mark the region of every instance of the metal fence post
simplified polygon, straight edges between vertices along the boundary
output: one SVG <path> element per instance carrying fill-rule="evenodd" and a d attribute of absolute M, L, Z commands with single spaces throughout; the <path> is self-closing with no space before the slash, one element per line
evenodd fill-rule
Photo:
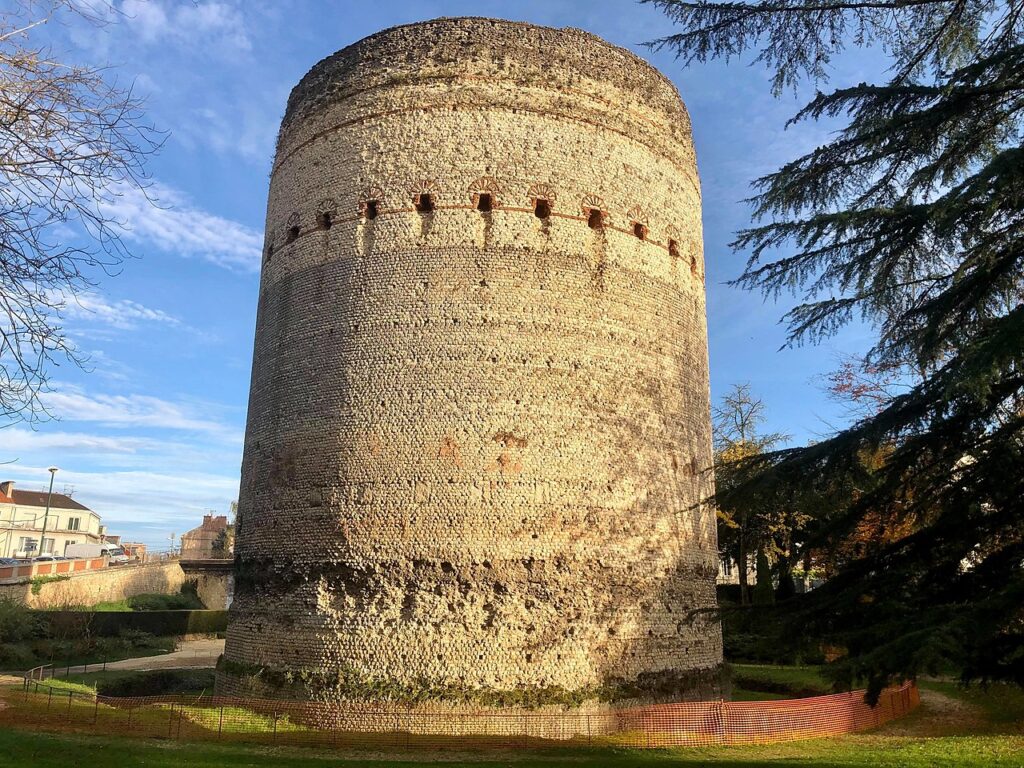
<path fill-rule="evenodd" d="M 94 712 L 94 726 L 98 721 L 98 712 L 99 698 L 98 693 L 95 697 Z"/>
<path fill-rule="evenodd" d="M 276 743 L 278 714 L 275 709 L 273 716 L 273 741 Z"/>
<path fill-rule="evenodd" d="M 223 722 L 224 716 L 224 707 L 225 706 L 221 705 L 220 709 L 218 729 L 218 739 L 220 739 L 222 735 Z"/>
<path fill-rule="evenodd" d="M 171 738 L 173 732 L 174 710 L 176 704 L 172 701 L 169 715 L 168 738 Z"/>
<path fill-rule="evenodd" d="M 48 710 L 49 712 L 52 699 L 53 692 L 53 688 L 49 687 L 48 691 L 47 712 Z"/>
<path fill-rule="evenodd" d="M 67 711 L 69 716 L 70 716 L 72 700 L 72 691 L 68 690 L 68 706 Z"/>

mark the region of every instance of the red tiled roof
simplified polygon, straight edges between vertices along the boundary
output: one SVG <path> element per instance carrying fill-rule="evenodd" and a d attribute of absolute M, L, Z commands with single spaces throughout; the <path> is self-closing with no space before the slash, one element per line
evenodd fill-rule
<path fill-rule="evenodd" d="M 9 497 L 0 494 L 0 503 L 14 503 L 20 505 L 45 508 L 47 499 L 47 491 L 30 491 L 13 489 Z M 50 508 L 93 511 L 65 494 L 53 493 L 50 499 Z"/>

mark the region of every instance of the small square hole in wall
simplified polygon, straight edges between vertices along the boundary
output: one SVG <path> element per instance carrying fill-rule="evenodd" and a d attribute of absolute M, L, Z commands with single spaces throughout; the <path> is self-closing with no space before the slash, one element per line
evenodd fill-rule
<path fill-rule="evenodd" d="M 550 217 L 551 213 L 551 205 L 549 201 L 544 199 L 536 199 L 534 211 L 536 217 L 542 219 L 546 219 Z"/>
<path fill-rule="evenodd" d="M 633 233 L 636 238 L 641 240 L 645 240 L 647 235 L 647 227 L 640 222 L 633 222 Z"/>
<path fill-rule="evenodd" d="M 434 212 L 435 206 L 432 196 L 428 193 L 420 193 L 415 200 L 415 207 L 416 211 L 422 214 L 428 214 Z"/>
<path fill-rule="evenodd" d="M 320 228 L 325 229 L 330 229 L 333 222 L 333 217 L 331 211 L 322 211 L 317 218 L 317 223 Z"/>
<path fill-rule="evenodd" d="M 589 210 L 588 217 L 588 226 L 592 229 L 599 230 L 604 228 L 604 213 L 599 209 L 594 208 Z"/>
<path fill-rule="evenodd" d="M 377 218 L 379 211 L 378 200 L 368 200 L 364 202 L 362 213 L 364 219 L 369 220 L 373 220 Z"/>
<path fill-rule="evenodd" d="M 286 242 L 291 243 L 295 241 L 299 236 L 300 230 L 299 226 L 295 225 L 288 228 L 286 236 Z"/>
<path fill-rule="evenodd" d="M 668 249 L 669 255 L 677 259 L 680 255 L 678 243 L 675 239 L 670 239 L 668 243 Z"/>
<path fill-rule="evenodd" d="M 493 196 L 489 193 L 482 193 L 478 195 L 477 206 L 477 210 L 484 212 L 489 212 L 493 210 Z"/>

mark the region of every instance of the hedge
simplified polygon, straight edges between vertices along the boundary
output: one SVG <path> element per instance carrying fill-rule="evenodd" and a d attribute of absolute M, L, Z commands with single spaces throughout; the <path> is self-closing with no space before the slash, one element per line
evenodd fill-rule
<path fill-rule="evenodd" d="M 36 614 L 49 623 L 52 635 L 67 634 L 70 628 L 72 634 L 88 634 L 94 637 L 115 637 L 127 630 L 147 633 L 158 636 L 173 636 L 191 634 L 214 634 L 227 631 L 227 610 L 166 610 L 162 611 L 121 611 L 101 612 L 79 611 L 40 611 Z"/>

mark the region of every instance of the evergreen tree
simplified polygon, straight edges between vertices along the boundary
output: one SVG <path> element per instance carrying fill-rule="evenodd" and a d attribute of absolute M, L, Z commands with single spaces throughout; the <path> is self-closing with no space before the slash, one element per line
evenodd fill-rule
<path fill-rule="evenodd" d="M 848 46 L 876 46 L 890 65 L 884 81 L 820 92 L 792 120 L 845 119 L 832 140 L 755 182 L 756 227 L 740 232 L 734 246 L 752 254 L 737 284 L 774 295 L 793 290 L 799 301 L 787 314 L 790 343 L 817 342 L 859 316 L 878 331 L 866 362 L 880 370 L 907 370 L 910 385 L 849 427 L 815 445 L 760 456 L 757 475 L 731 491 L 727 504 L 763 503 L 766 496 L 793 499 L 826 485 L 836 503 L 818 506 L 808 532 L 811 547 L 846 540 L 867 520 L 881 520 L 904 535 L 882 537 L 846 558 L 824 587 L 779 605 L 802 629 L 847 652 L 832 670 L 841 682 L 867 681 L 871 698 L 889 681 L 953 665 L 965 679 L 1024 681 L 1024 173 L 1024 1 L 968 0 L 697 2 L 648 0 L 664 10 L 680 30 L 652 44 L 674 50 L 685 64 L 750 52 L 772 72 L 775 91 L 794 88 L 805 78 L 825 83 L 830 62 Z"/>

